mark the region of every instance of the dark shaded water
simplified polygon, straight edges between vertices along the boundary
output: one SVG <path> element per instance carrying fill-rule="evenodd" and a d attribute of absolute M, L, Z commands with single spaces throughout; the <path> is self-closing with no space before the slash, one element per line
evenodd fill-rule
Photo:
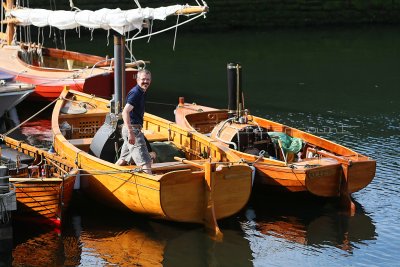
<path fill-rule="evenodd" d="M 0 266 L 12 263 L 18 266 L 141 266 L 294 266 L 400 266 L 400 182 L 399 178 L 400 152 L 400 94 L 398 90 L 400 63 L 400 45 L 399 28 L 371 28 L 300 30 L 275 31 L 259 33 L 178 34 L 176 51 L 172 51 L 173 33 L 153 37 L 148 45 L 143 40 L 134 46 L 135 57 L 152 61 L 149 67 L 153 73 L 153 84 L 149 92 L 147 111 L 172 119 L 174 106 L 180 96 L 185 96 L 186 101 L 223 108 L 227 106 L 226 69 L 227 62 L 240 62 L 243 67 L 243 87 L 247 107 L 254 114 L 306 130 L 356 150 L 377 160 L 376 177 L 369 186 L 353 195 L 358 207 L 355 217 L 348 217 L 337 210 L 335 203 L 304 195 L 283 195 L 268 193 L 255 194 L 243 212 L 219 223 L 226 239 L 220 244 L 209 239 L 201 226 L 160 222 L 125 214 L 116 213 L 77 198 L 65 222 L 63 231 L 59 233 L 47 229 L 26 231 L 26 225 L 14 225 L 14 245 L 0 257 Z M 68 48 L 91 52 L 96 46 L 87 46 L 83 37 L 78 44 L 70 43 Z M 35 122 L 23 129 L 24 134 L 44 124 Z M 95 38 L 102 46 L 106 44 L 106 35 Z"/>

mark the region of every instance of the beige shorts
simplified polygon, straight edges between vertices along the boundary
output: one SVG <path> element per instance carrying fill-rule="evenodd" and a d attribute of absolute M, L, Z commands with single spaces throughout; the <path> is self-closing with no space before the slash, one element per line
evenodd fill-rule
<path fill-rule="evenodd" d="M 151 158 L 146 145 L 145 139 L 143 134 L 139 128 L 133 128 L 133 132 L 135 136 L 135 144 L 131 145 L 128 141 L 128 131 L 124 124 L 122 128 L 122 137 L 124 141 L 123 145 L 121 149 L 120 159 L 124 160 L 129 164 L 134 164 L 138 166 L 143 166 L 151 163 Z"/>

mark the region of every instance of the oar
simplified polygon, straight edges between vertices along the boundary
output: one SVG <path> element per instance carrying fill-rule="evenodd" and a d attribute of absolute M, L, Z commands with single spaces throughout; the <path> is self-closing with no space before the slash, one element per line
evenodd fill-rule
<path fill-rule="evenodd" d="M 341 157 L 343 156 L 338 156 L 334 154 L 327 151 L 318 150 L 313 148 L 308 148 L 308 151 L 313 152 L 311 153 L 319 154 L 319 155 L 335 159 L 336 160 L 342 164 L 345 164 L 349 166 L 352 164 L 352 161 L 348 159 Z"/>
<path fill-rule="evenodd" d="M 175 156 L 174 159 L 183 163 L 192 165 L 198 168 L 203 169 L 205 168 L 203 164 L 198 164 L 200 163 L 195 162 L 182 158 Z"/>
<path fill-rule="evenodd" d="M 283 148 L 282 142 L 279 138 L 277 141 L 278 141 L 278 144 L 281 150 L 282 154 L 282 155 L 284 159 L 285 164 L 287 165 L 287 158 Z"/>
<path fill-rule="evenodd" d="M 205 173 L 206 189 L 206 197 L 205 195 L 206 202 L 204 219 L 205 221 L 205 226 L 215 240 L 222 241 L 223 237 L 223 233 L 220 230 L 216 218 L 214 207 L 214 199 L 215 177 L 215 173 L 216 163 L 206 162 L 203 164 L 201 164 L 191 161 L 178 157 L 174 157 L 174 159 L 181 162 L 186 164 L 190 164 L 196 167 L 203 169 Z"/>

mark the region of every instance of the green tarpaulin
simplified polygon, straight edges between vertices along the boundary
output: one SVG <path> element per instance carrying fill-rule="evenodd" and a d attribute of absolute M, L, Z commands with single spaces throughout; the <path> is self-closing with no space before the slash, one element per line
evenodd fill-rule
<path fill-rule="evenodd" d="M 278 143 L 278 139 L 281 140 L 282 145 L 284 152 L 291 152 L 297 154 L 302 148 L 302 139 L 293 137 L 281 132 L 268 132 L 269 136 L 272 138 L 273 142 L 277 144 Z"/>

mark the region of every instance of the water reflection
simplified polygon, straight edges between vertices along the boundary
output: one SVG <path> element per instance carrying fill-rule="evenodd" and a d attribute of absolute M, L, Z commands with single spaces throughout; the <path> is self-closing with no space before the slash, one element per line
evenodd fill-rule
<path fill-rule="evenodd" d="M 88 265 L 93 264 L 100 265 L 133 266 L 187 266 L 190 261 L 190 266 L 252 266 L 251 261 L 251 252 L 248 245 L 248 241 L 234 231 L 228 230 L 224 231 L 224 241 L 221 243 L 217 243 L 211 240 L 204 232 L 202 228 L 188 229 L 180 229 L 160 223 L 154 222 L 147 225 L 153 229 L 149 231 L 144 231 L 139 228 L 133 227 L 129 229 L 120 229 L 119 231 L 113 227 L 109 228 L 104 226 L 96 231 L 92 229 L 88 229 L 83 231 L 80 238 L 83 246 L 82 258 L 81 265 Z"/>
<path fill-rule="evenodd" d="M 222 221 L 220 225 L 224 235 L 224 242 L 215 242 L 208 237 L 202 226 L 153 221 L 139 216 L 107 210 L 106 208 L 90 202 L 79 202 L 68 216 L 64 217 L 64 223 L 61 232 L 35 226 L 26 232 L 26 224 L 14 224 L 14 249 L 11 244 L 7 250 L 3 250 L 5 242 L 1 242 L 1 266 L 27 266 L 187 266 L 189 262 L 191 266 L 250 266 L 267 263 L 268 257 L 263 258 L 260 251 L 269 255 L 275 252 L 277 244 L 284 242 L 283 251 L 297 250 L 301 253 L 324 253 L 332 247 L 338 248 L 349 255 L 367 245 L 367 240 L 375 240 L 377 235 L 374 223 L 360 204 L 356 202 L 358 212 L 352 217 L 339 213 L 334 200 L 323 201 L 310 195 L 258 193 L 253 196 L 248 208 L 236 217 Z M 307 249 L 300 250 L 290 244 L 297 244 Z M 291 260 L 295 264 L 295 259 L 288 259 L 288 264 Z M 253 232 L 248 229 L 252 225 Z"/>
<path fill-rule="evenodd" d="M 1 254 L 0 266 L 20 266 L 178 266 L 208 266 L 252 266 L 252 256 L 248 241 L 244 238 L 240 228 L 240 224 L 233 219 L 227 220 L 221 222 L 224 234 L 224 242 L 216 242 L 209 238 L 202 226 L 153 221 L 147 218 L 109 210 L 94 203 L 81 200 L 74 202 L 69 214 L 64 217 L 61 232 L 47 227 L 33 226 L 26 232 L 26 223 L 18 223 L 14 225 L 14 248 L 11 243 L 8 250 Z"/>
<path fill-rule="evenodd" d="M 112 220 L 106 219 L 99 223 L 98 216 L 85 214 L 82 218 L 80 240 L 83 247 L 81 264 L 111 265 L 122 266 L 187 266 L 189 262 L 191 266 L 231 266 L 240 264 L 236 266 L 252 266 L 251 261 L 252 257 L 248 242 L 234 229 L 224 229 L 224 242 L 216 243 L 205 234 L 203 227 L 153 221 L 144 218 L 132 217 L 125 214 L 112 214 Z"/>
<path fill-rule="evenodd" d="M 230 229 L 228 225 L 221 224 L 221 226 L 224 236 L 223 242 L 215 242 L 212 240 L 205 234 L 203 229 L 199 228 L 189 231 L 182 232 L 174 237 L 168 239 L 167 245 L 165 249 L 164 260 L 163 262 L 164 266 L 188 266 L 188 262 L 192 266 L 253 266 L 252 261 L 252 253 L 250 249 L 248 240 L 244 238 L 240 230 L 235 227 Z M 235 225 L 236 225 L 236 222 L 230 222 Z"/>
<path fill-rule="evenodd" d="M 12 261 L 12 236 L 13 238 L 12 230 L 13 232 L 12 226 L 10 223 L 6 224 L 3 224 L 0 220 L 0 266 L 10 266 Z"/>
<path fill-rule="evenodd" d="M 248 220 L 255 223 L 255 229 L 263 235 L 270 236 L 303 245 L 318 248 L 325 246 L 335 247 L 347 252 L 351 253 L 367 240 L 375 240 L 377 236 L 375 226 L 372 220 L 365 212 L 362 206 L 356 200 L 357 211 L 354 216 L 349 216 L 339 211 L 335 200 L 324 200 L 303 194 L 297 195 L 281 194 L 277 195 L 272 193 L 267 195 L 256 195 L 251 202 L 251 206 L 246 213 Z M 276 203 L 267 207 L 262 203 Z"/>
<path fill-rule="evenodd" d="M 60 233 L 58 230 L 44 227 L 42 228 L 39 227 L 26 232 L 26 225 L 17 225 L 15 228 L 14 241 L 14 247 L 12 251 L 13 260 L 11 265 L 16 266 L 75 266 L 79 265 L 81 250 L 80 242 L 78 237 L 74 235 L 69 235 L 68 232 Z"/>
<path fill-rule="evenodd" d="M 101 228 L 95 225 L 88 224 L 84 224 L 80 237 L 83 246 L 82 261 L 82 265 L 104 265 L 127 266 L 162 266 L 163 256 L 164 258 L 165 241 L 159 239 L 135 224 L 131 227 L 120 227 L 116 224 L 112 225 L 106 225 L 102 224 Z"/>

